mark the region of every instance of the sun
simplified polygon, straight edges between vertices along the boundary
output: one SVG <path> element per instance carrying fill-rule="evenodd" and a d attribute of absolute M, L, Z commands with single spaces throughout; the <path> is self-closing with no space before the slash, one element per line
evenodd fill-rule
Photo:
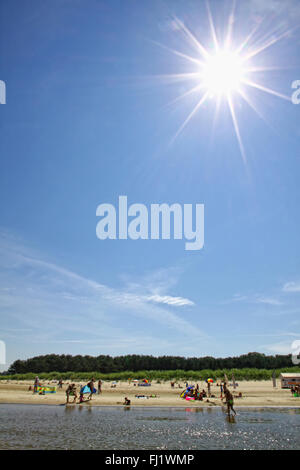
<path fill-rule="evenodd" d="M 224 50 L 208 57 L 205 62 L 200 73 L 201 80 L 206 90 L 208 90 L 211 95 L 228 95 L 228 93 L 238 92 L 240 90 L 243 80 L 246 76 L 246 70 L 239 55 L 231 51 Z"/>
<path fill-rule="evenodd" d="M 256 24 L 243 41 L 238 44 L 234 44 L 233 37 L 233 25 L 235 21 L 234 5 L 229 16 L 226 36 L 220 40 L 217 36 L 208 1 L 207 10 L 213 48 L 207 49 L 183 22 L 177 16 L 173 20 L 175 34 L 183 34 L 193 51 L 197 50 L 197 54 L 190 54 L 170 48 L 154 41 L 154 43 L 181 58 L 187 61 L 195 67 L 195 71 L 191 72 L 157 76 L 161 78 L 185 82 L 185 84 L 194 83 L 187 91 L 173 100 L 170 104 L 174 104 L 192 94 L 201 95 L 194 107 L 176 132 L 171 142 L 172 144 L 190 121 L 209 98 L 215 98 L 216 106 L 216 118 L 220 109 L 220 104 L 223 100 L 229 108 L 235 133 L 244 162 L 246 163 L 246 154 L 242 140 L 235 108 L 235 98 L 241 98 L 256 112 L 258 116 L 262 117 L 252 100 L 250 90 L 255 89 L 289 101 L 290 103 L 292 98 L 263 85 L 255 76 L 279 67 L 264 67 L 261 62 L 259 66 L 255 65 L 255 60 L 257 56 L 271 47 L 283 38 L 291 34 L 290 30 L 273 29 L 269 31 L 264 31 L 262 35 L 257 33 L 262 24 Z"/>

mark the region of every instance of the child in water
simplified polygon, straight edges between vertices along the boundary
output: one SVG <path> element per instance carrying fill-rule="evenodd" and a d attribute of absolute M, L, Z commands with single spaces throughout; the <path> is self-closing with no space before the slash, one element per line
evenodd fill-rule
<path fill-rule="evenodd" d="M 230 416 L 230 411 L 231 409 L 234 413 L 235 416 L 236 414 L 236 412 L 233 407 L 233 396 L 227 387 L 224 384 L 224 398 L 226 399 L 227 409 L 228 416 Z"/>

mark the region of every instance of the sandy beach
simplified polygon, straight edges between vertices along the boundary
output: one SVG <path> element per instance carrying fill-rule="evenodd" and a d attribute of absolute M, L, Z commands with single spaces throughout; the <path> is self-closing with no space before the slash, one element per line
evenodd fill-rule
<path fill-rule="evenodd" d="M 212 396 L 208 402 L 206 398 L 202 401 L 190 401 L 180 398 L 180 394 L 184 387 L 184 383 L 176 384 L 174 389 L 171 387 L 170 382 L 160 383 L 152 383 L 150 387 L 145 387 L 126 382 L 118 382 L 114 388 L 111 381 L 102 383 L 102 394 L 94 394 L 91 401 L 81 406 L 122 406 L 124 401 L 124 397 L 128 397 L 131 401 L 131 406 L 190 407 L 206 407 L 221 406 L 220 389 L 216 384 L 212 384 L 211 389 Z M 229 387 L 234 396 L 243 393 L 241 398 L 235 397 L 234 402 L 234 407 L 300 407 L 300 398 L 293 397 L 289 389 L 281 389 L 279 380 L 275 389 L 271 381 L 240 381 L 235 391 L 233 387 Z M 59 389 L 56 383 L 44 381 L 41 385 L 55 385 L 57 391 L 53 394 L 49 394 L 41 395 L 33 393 L 33 381 L 0 381 L 0 403 L 36 404 L 59 405 L 66 403 L 65 391 L 69 382 L 64 382 L 62 389 Z M 199 382 L 200 389 L 206 389 L 206 384 L 203 382 Z M 85 385 L 85 382 L 76 383 L 78 392 L 81 385 Z M 139 398 L 135 395 L 140 395 L 149 396 L 149 398 Z M 32 390 L 28 390 L 31 385 Z M 70 397 L 71 402 L 74 397 Z"/>

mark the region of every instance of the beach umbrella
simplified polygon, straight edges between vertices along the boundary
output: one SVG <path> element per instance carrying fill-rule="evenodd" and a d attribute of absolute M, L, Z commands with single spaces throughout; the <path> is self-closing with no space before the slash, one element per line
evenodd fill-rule
<path fill-rule="evenodd" d="M 207 379 L 207 383 L 214 383 L 214 380 L 212 378 L 208 378 L 210 379 Z"/>

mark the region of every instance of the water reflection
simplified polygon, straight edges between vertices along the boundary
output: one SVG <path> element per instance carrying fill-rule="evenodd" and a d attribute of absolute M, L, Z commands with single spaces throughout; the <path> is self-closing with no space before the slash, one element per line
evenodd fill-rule
<path fill-rule="evenodd" d="M 132 449 L 168 449 L 172 450 L 203 449 L 300 449 L 300 430 L 299 409 L 239 409 L 236 417 L 228 417 L 225 409 L 207 408 L 147 408 L 125 407 L 101 407 L 80 405 L 70 406 L 22 405 L 0 405 L 0 449 L 108 449 L 113 450 Z M 98 426 L 101 421 L 101 430 Z"/>
<path fill-rule="evenodd" d="M 65 413 L 66 414 L 70 414 L 75 412 L 76 411 L 76 407 L 71 405 L 71 406 L 66 405 L 64 409 Z"/>
<path fill-rule="evenodd" d="M 226 417 L 226 421 L 229 423 L 236 423 L 236 417 L 234 415 L 230 415 L 228 416 L 228 414 Z"/>

